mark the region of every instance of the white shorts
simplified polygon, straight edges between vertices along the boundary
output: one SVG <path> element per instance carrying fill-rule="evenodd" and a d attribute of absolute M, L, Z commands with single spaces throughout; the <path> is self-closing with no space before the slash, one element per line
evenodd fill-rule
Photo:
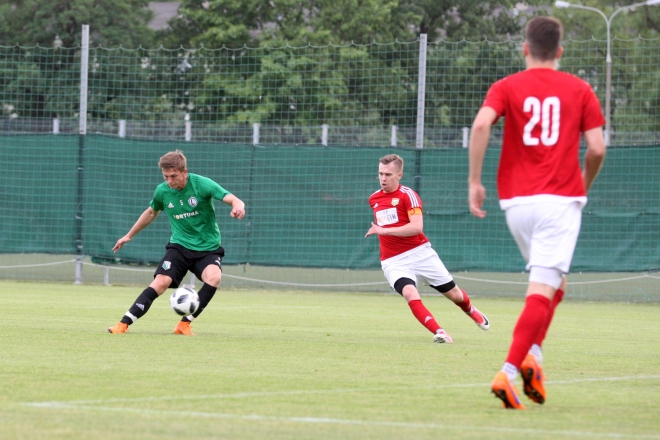
<path fill-rule="evenodd" d="M 432 248 L 429 242 L 422 245 L 394 257 L 381 261 L 381 266 L 388 281 L 393 290 L 395 282 L 401 278 L 408 278 L 414 281 L 418 287 L 418 277 L 431 286 L 439 286 L 453 281 L 453 279 L 440 259 L 438 255 Z"/>
<path fill-rule="evenodd" d="M 508 227 L 516 242 L 524 259 L 527 263 L 526 268 L 537 267 L 555 269 L 564 274 L 569 272 L 581 225 L 582 203 L 575 201 L 568 203 L 550 203 L 546 201 L 541 203 L 522 204 L 509 207 L 505 212 Z"/>

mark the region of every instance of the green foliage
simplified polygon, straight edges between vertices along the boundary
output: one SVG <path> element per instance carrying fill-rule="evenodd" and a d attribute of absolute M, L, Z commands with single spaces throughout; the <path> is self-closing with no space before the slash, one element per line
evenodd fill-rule
<path fill-rule="evenodd" d="M 583 5 L 601 10 L 605 17 L 593 11 L 572 8 L 555 10 L 555 15 L 563 21 L 566 37 L 585 41 L 584 49 L 579 56 L 588 61 L 588 67 L 580 69 L 581 75 L 596 87 L 601 103 L 605 103 L 606 68 L 604 63 L 607 53 L 607 21 L 610 20 L 610 30 L 612 62 L 612 86 L 611 100 L 612 128 L 613 132 L 660 131 L 657 116 L 660 111 L 660 91 L 658 87 L 657 66 L 660 62 L 656 44 L 645 40 L 657 38 L 660 31 L 660 6 L 641 6 L 631 10 L 615 12 L 620 8 L 636 2 L 612 3 L 606 5 L 594 0 L 586 0 Z"/>
<path fill-rule="evenodd" d="M 279 0 L 184 0 L 169 29 L 156 34 L 145 26 L 151 16 L 145 0 L 48 2 L 44 4 L 31 0 L 14 1 L 0 5 L 0 44 L 12 45 L 0 49 L 0 104 L 6 117 L 76 117 L 78 110 L 79 45 L 81 23 L 91 24 L 92 46 L 90 57 L 88 110 L 91 117 L 101 120 L 181 121 L 187 113 L 195 121 L 219 125 L 262 123 L 285 127 L 330 124 L 334 126 L 414 126 L 416 122 L 419 47 L 416 36 L 421 32 L 428 34 L 426 106 L 426 123 L 436 127 L 468 127 L 491 82 L 525 67 L 519 48 L 526 16 L 545 12 L 535 0 L 519 14 L 513 1 L 395 0 Z M 629 43 L 624 40 L 641 34 L 645 39 L 658 36 L 660 8 L 650 6 L 617 15 L 612 25 L 613 80 L 612 101 L 613 129 L 619 131 L 655 130 L 660 99 L 656 78 L 660 57 L 645 40 Z M 581 76 L 595 88 L 603 104 L 605 100 L 605 21 L 595 13 L 572 8 L 552 11 L 563 20 L 568 39 L 561 69 Z M 56 35 L 62 43 L 62 48 L 51 48 Z M 156 41 L 171 49 L 152 49 Z M 615 5 L 604 8 L 606 15 L 614 12 Z M 598 7 L 597 1 L 589 1 L 585 4 Z"/>
<path fill-rule="evenodd" d="M 71 49 L 44 49 L 39 47 L 27 48 L 13 47 L 9 48 L 0 48 L 0 103 L 3 107 L 3 115 L 12 118 L 20 117 L 44 118 L 42 117 L 70 116 L 74 113 L 78 105 L 80 67 L 79 60 Z"/>
<path fill-rule="evenodd" d="M 0 89 L 0 103 L 10 115 L 36 117 L 71 117 L 77 114 L 79 103 L 80 52 L 75 48 L 81 46 L 82 24 L 90 25 L 90 47 L 105 46 L 139 47 L 152 45 L 155 33 L 147 26 L 153 14 L 147 7 L 149 2 L 145 0 L 77 0 L 65 1 L 9 0 L 0 4 L 0 47 L 0 61 L 0 67 L 3 71 Z M 95 60 L 90 57 L 90 77 L 100 77 Z M 114 71 L 105 73 L 101 81 L 105 83 L 115 83 Z M 92 108 L 96 104 L 94 93 L 91 97 Z M 142 86 L 133 90 L 143 90 Z M 108 100 L 107 96 L 99 98 Z"/>
<path fill-rule="evenodd" d="M 59 0 L 46 2 L 37 0 L 8 0 L 0 4 L 0 45 L 39 45 L 45 47 L 53 47 L 55 40 L 59 38 L 61 47 L 71 48 L 81 44 L 81 29 L 83 24 L 90 24 L 90 39 L 93 44 L 107 46 L 120 46 L 127 47 L 150 46 L 154 32 L 147 26 L 153 14 L 148 8 L 148 0 Z"/>

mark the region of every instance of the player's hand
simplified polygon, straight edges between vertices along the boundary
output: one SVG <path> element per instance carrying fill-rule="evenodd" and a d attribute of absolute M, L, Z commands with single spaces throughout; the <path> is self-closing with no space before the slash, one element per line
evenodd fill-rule
<path fill-rule="evenodd" d="M 120 238 L 115 245 L 112 250 L 116 253 L 118 250 L 122 248 L 124 244 L 128 243 L 128 242 L 132 239 L 127 236 L 123 236 L 125 237 Z"/>
<path fill-rule="evenodd" d="M 245 214 L 245 210 L 244 205 L 242 206 L 232 207 L 230 214 L 231 217 L 236 218 L 240 220 L 240 219 L 244 218 Z"/>
<path fill-rule="evenodd" d="M 370 236 L 371 235 L 380 235 L 381 232 L 383 228 L 377 225 L 372 222 L 371 225 L 370 229 L 367 232 L 365 236 L 366 237 Z"/>
<path fill-rule="evenodd" d="M 481 209 L 486 198 L 486 192 L 484 187 L 480 184 L 469 184 L 469 208 L 471 213 L 475 216 L 479 218 L 484 218 L 488 212 Z"/>

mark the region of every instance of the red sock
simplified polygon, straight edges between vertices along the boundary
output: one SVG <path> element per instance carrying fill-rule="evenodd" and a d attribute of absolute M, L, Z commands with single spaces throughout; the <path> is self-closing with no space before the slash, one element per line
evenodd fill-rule
<path fill-rule="evenodd" d="M 460 289 L 463 294 L 463 301 L 461 302 L 456 302 L 455 304 L 459 307 L 466 313 L 470 313 L 472 308 L 471 302 L 467 292 L 463 291 L 465 290 Z"/>
<path fill-rule="evenodd" d="M 433 316 L 426 308 L 420 300 L 411 300 L 408 304 L 413 314 L 421 324 L 425 326 L 428 330 L 435 334 L 440 327 Z"/>
<path fill-rule="evenodd" d="M 545 338 L 550 325 L 554 315 L 555 310 L 557 306 L 563 299 L 564 291 L 560 289 L 556 291 L 550 306 L 550 307 L 544 327 L 541 328 L 534 343 L 541 346 Z"/>
<path fill-rule="evenodd" d="M 525 306 L 519 317 L 513 332 L 513 338 L 506 361 L 519 369 L 530 348 L 536 339 L 542 328 L 545 326 L 550 307 L 550 299 L 539 294 L 532 294 L 527 297 Z"/>

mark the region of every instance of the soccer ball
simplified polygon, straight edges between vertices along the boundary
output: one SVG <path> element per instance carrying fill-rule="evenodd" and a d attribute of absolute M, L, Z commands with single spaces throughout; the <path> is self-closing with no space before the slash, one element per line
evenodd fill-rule
<path fill-rule="evenodd" d="M 188 286 L 176 288 L 170 298 L 170 304 L 175 313 L 182 316 L 186 316 L 195 313 L 200 305 L 198 293 L 192 288 Z"/>

